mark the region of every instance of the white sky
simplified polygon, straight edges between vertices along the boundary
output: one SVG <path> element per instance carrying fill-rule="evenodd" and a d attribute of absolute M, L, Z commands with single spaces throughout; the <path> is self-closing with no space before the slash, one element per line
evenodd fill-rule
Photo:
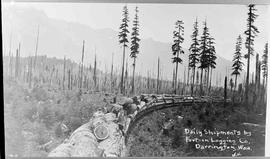
<path fill-rule="evenodd" d="M 136 5 L 139 7 L 140 35 L 143 38 L 152 38 L 155 40 L 163 42 L 172 42 L 172 34 L 174 27 L 175 20 L 183 20 L 185 29 L 185 40 L 183 45 L 185 48 L 189 48 L 191 41 L 190 36 L 192 32 L 194 22 L 197 16 L 199 22 L 199 28 L 200 26 L 199 35 L 202 31 L 202 22 L 207 18 L 207 23 L 210 29 L 210 32 L 216 40 L 216 46 L 217 54 L 229 60 L 232 60 L 232 56 L 235 49 L 235 42 L 238 35 L 243 33 L 246 28 L 247 10 L 247 5 L 222 5 L 210 4 L 212 5 L 202 4 L 127 4 L 130 13 L 129 17 L 132 22 L 134 15 L 134 10 Z M 19 3 L 20 6 L 29 6 L 44 11 L 49 17 L 88 25 L 93 28 L 110 28 L 118 32 L 118 30 L 122 16 L 122 8 L 124 4 L 116 3 Z M 259 16 L 256 20 L 255 24 L 258 28 L 260 32 L 256 38 L 255 43 L 255 50 L 260 53 L 262 52 L 264 45 L 268 40 L 267 39 L 268 32 L 267 32 L 270 16 L 267 5 L 257 5 L 256 8 L 258 9 L 257 13 Z"/>

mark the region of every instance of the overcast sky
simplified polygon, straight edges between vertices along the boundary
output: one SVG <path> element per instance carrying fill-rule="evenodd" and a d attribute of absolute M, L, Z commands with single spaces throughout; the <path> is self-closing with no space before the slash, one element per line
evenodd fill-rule
<path fill-rule="evenodd" d="M 140 35 L 143 38 L 152 38 L 155 40 L 163 42 L 172 42 L 172 34 L 174 27 L 175 20 L 182 20 L 184 23 L 185 40 L 183 44 L 185 48 L 189 48 L 191 41 L 190 36 L 192 32 L 194 22 L 197 16 L 199 21 L 200 35 L 202 32 L 202 22 L 207 18 L 207 23 L 210 29 L 210 33 L 216 40 L 216 46 L 217 54 L 231 61 L 235 46 L 235 42 L 238 35 L 243 33 L 246 28 L 247 10 L 248 10 L 246 5 L 218 5 L 210 4 L 212 5 L 193 4 L 127 4 L 130 13 L 129 17 L 132 22 L 134 15 L 134 10 L 136 5 L 139 7 Z M 101 3 L 23 3 L 15 4 L 15 5 L 22 6 L 28 6 L 42 10 L 50 17 L 85 24 L 93 28 L 110 28 L 118 32 L 122 16 L 122 9 L 124 4 L 114 3 L 115 4 Z M 260 53 L 262 52 L 264 45 L 267 41 L 267 35 L 269 35 L 267 31 L 270 17 L 268 10 L 268 6 L 263 5 L 259 5 L 255 7 L 258 9 L 257 13 L 259 16 L 256 20 L 256 25 L 260 32 L 256 38 L 255 45 L 255 50 Z"/>

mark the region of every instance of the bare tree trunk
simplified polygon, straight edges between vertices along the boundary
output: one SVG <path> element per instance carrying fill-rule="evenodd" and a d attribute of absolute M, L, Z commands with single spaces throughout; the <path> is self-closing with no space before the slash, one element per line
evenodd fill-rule
<path fill-rule="evenodd" d="M 194 92 L 195 95 L 198 94 L 199 78 L 199 70 L 197 70 L 196 73 L 196 81 L 195 94 Z M 195 70 L 195 69 L 194 68 L 194 70 Z M 195 73 L 195 72 L 194 71 L 194 73 Z M 195 77 L 194 76 L 194 78 L 195 78 Z M 193 87 L 193 89 L 194 89 L 194 88 Z"/>
<path fill-rule="evenodd" d="M 257 54 L 256 57 L 256 67 L 255 82 L 255 92 L 253 102 L 254 107 L 254 111 L 256 112 L 258 111 L 258 107 L 256 103 L 256 101 L 261 100 L 259 99 L 261 95 L 260 93 L 261 93 L 260 89 L 261 91 L 260 86 L 260 78 L 261 62 L 259 60 L 259 54 Z"/>
<path fill-rule="evenodd" d="M 133 65 L 133 69 L 132 82 L 132 94 L 135 95 L 135 69 L 136 59 L 134 56 L 133 60 L 134 59 Z"/>
<path fill-rule="evenodd" d="M 255 83 L 254 80 L 254 72 L 252 72 L 251 77 L 251 84 L 253 85 Z"/>
<path fill-rule="evenodd" d="M 7 68 L 8 68 L 7 72 L 7 76 L 11 76 L 10 77 L 12 76 L 12 72 L 11 67 L 12 65 L 11 64 L 12 58 L 11 60 L 12 53 L 11 49 L 12 51 L 12 33 L 11 31 L 10 37 L 10 41 L 9 52 L 8 58 L 8 62 L 7 66 L 8 64 Z"/>
<path fill-rule="evenodd" d="M 173 69 L 173 72 L 172 85 L 173 90 L 175 86 L 175 69 Z"/>
<path fill-rule="evenodd" d="M 194 90 L 195 76 L 195 71 L 196 67 L 193 67 L 192 71 L 193 69 L 192 74 L 192 78 L 191 91 L 191 96 L 193 96 Z"/>
<path fill-rule="evenodd" d="M 18 49 L 16 49 L 16 53 L 15 64 L 15 79 L 19 79 L 18 78 L 19 69 L 18 71 L 19 68 L 19 53 Z"/>
<path fill-rule="evenodd" d="M 259 60 L 259 54 L 257 54 L 256 57 L 256 74 L 255 81 L 256 85 L 255 83 L 256 87 L 256 88 L 259 92 L 260 88 L 260 83 L 261 77 L 260 79 L 261 73 L 261 62 Z"/>
<path fill-rule="evenodd" d="M 20 57 L 21 51 L 21 43 L 19 43 L 18 54 L 18 77 L 22 76 L 21 75 L 21 66 L 22 68 L 21 63 L 21 55 Z"/>
<path fill-rule="evenodd" d="M 71 75 L 70 80 L 70 90 L 74 89 L 73 88 L 74 82 L 74 77 L 71 73 L 70 77 Z"/>
<path fill-rule="evenodd" d="M 37 56 L 38 49 L 39 35 L 39 24 L 38 26 L 37 37 L 35 49 L 35 56 L 33 70 L 37 69 L 36 68 L 36 64 Z"/>
<path fill-rule="evenodd" d="M 208 91 L 210 95 L 211 90 L 212 80 L 212 67 L 210 70 L 210 76 L 209 87 L 209 91 Z"/>
<path fill-rule="evenodd" d="M 23 82 L 27 82 L 26 76 L 27 78 L 26 71 L 27 73 L 26 69 L 26 65 L 24 65 L 23 70 Z"/>
<path fill-rule="evenodd" d="M 59 74 L 58 69 L 57 67 L 56 70 L 56 74 L 55 78 L 56 80 L 56 84 L 61 87 L 59 83 L 58 72 Z"/>
<path fill-rule="evenodd" d="M 63 78 L 62 87 L 64 91 L 65 89 L 65 79 L 66 65 L 66 58 L 64 55 L 64 60 L 63 73 Z"/>
<path fill-rule="evenodd" d="M 237 83 L 237 78 L 238 76 L 236 74 L 235 79 L 235 85 L 234 90 L 235 92 L 238 84 Z"/>
<path fill-rule="evenodd" d="M 29 61 L 29 67 L 28 74 L 29 84 L 29 88 L 33 87 L 32 86 L 32 57 L 28 57 L 30 58 Z"/>
<path fill-rule="evenodd" d="M 225 76 L 224 85 L 224 106 L 225 108 L 227 97 L 227 76 Z"/>
<path fill-rule="evenodd" d="M 204 94 L 207 93 L 208 89 L 207 84 L 207 76 L 208 72 L 206 68 L 205 70 L 204 79 L 203 78 L 204 83 L 203 81 Z M 205 88 L 206 86 L 206 90 Z"/>
<path fill-rule="evenodd" d="M 84 76 L 83 83 L 83 88 L 86 89 L 87 87 L 87 77 L 84 73 L 83 78 Z"/>
<path fill-rule="evenodd" d="M 184 70 L 184 77 L 182 85 L 183 85 L 182 91 L 182 95 L 185 94 L 185 90 L 186 82 L 186 67 Z"/>
<path fill-rule="evenodd" d="M 112 56 L 112 60 L 111 71 L 111 75 L 110 79 L 111 85 L 111 92 L 113 92 L 114 87 L 114 83 L 113 79 L 114 81 L 113 76 L 113 59 L 114 53 Z"/>
<path fill-rule="evenodd" d="M 124 86 L 124 71 L 125 57 L 125 43 L 124 41 L 123 48 L 123 58 L 122 65 L 121 78 L 120 87 L 122 95 L 125 91 Z"/>
<path fill-rule="evenodd" d="M 150 87 L 150 74 L 148 70 L 147 84 L 147 88 L 149 91 Z"/>
<path fill-rule="evenodd" d="M 209 83 L 210 71 L 210 67 L 208 65 L 207 72 L 207 83 L 206 81 L 207 87 L 205 88 L 209 89 Z M 209 93 L 209 92 L 208 91 L 208 93 Z"/>
<path fill-rule="evenodd" d="M 200 84 L 200 96 L 204 95 L 203 94 L 203 69 L 201 67 L 201 71 Z"/>
<path fill-rule="evenodd" d="M 84 54 L 84 49 L 85 41 L 83 40 L 82 54 L 81 64 L 81 68 L 80 72 L 81 70 L 80 75 L 80 82 L 79 87 L 81 92 L 82 86 L 83 74 L 83 70 L 84 64 L 83 66 Z"/>
<path fill-rule="evenodd" d="M 71 90 L 71 73 L 69 68 L 68 73 L 68 90 Z"/>
<path fill-rule="evenodd" d="M 189 85 L 190 81 L 189 83 L 190 73 L 190 67 L 188 65 L 188 69 L 187 82 L 187 86 L 189 86 Z"/>
<path fill-rule="evenodd" d="M 93 77 L 95 90 L 97 89 L 97 67 L 96 54 L 95 55 L 94 68 L 94 73 Z"/>
<path fill-rule="evenodd" d="M 157 77 L 157 94 L 159 94 L 159 83 L 160 69 L 160 60 L 158 56 L 158 64 Z"/>
<path fill-rule="evenodd" d="M 237 73 L 235 76 L 235 84 L 233 94 L 233 103 L 235 100 L 235 94 L 237 86 Z"/>
<path fill-rule="evenodd" d="M 124 85 L 123 90 L 124 88 L 124 95 L 128 93 L 126 91 L 130 90 L 128 89 L 129 85 L 128 78 L 128 64 L 126 61 L 126 69 L 125 74 Z"/>
<path fill-rule="evenodd" d="M 175 84 L 174 82 L 175 85 L 174 94 L 178 93 L 177 92 L 177 88 L 178 84 L 177 80 L 178 70 L 178 63 L 176 60 L 176 65 L 175 78 Z M 177 52 L 177 58 L 179 58 L 179 52 Z"/>
<path fill-rule="evenodd" d="M 10 76 L 12 79 L 13 75 L 13 55 L 12 52 L 10 57 L 9 64 Z"/>

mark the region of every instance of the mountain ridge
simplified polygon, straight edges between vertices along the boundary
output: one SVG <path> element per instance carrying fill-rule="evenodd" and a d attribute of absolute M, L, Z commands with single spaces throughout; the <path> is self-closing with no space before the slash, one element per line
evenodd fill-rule
<path fill-rule="evenodd" d="M 46 54 L 49 57 L 63 58 L 65 56 L 77 62 L 80 62 L 82 49 L 82 41 L 85 40 L 85 64 L 93 64 L 95 55 L 97 56 L 98 66 L 102 70 L 109 69 L 112 61 L 112 59 L 119 70 L 122 63 L 122 49 L 118 41 L 118 33 L 111 28 L 94 29 L 87 25 L 63 20 L 49 18 L 43 11 L 34 9 L 24 8 L 19 8 L 14 11 L 14 8 L 10 10 L 4 8 L 3 13 L 3 37 L 5 37 L 6 45 L 6 53 L 8 49 L 8 41 L 9 37 L 8 33 L 13 32 L 13 38 L 16 43 L 22 42 L 22 56 L 33 55 L 36 41 L 37 31 L 37 26 L 40 26 L 38 55 Z M 151 38 L 141 39 L 140 48 L 140 52 L 137 61 L 137 73 L 146 76 L 149 71 L 154 75 L 157 73 L 157 60 L 160 56 L 161 64 L 162 76 L 167 79 L 171 79 L 173 67 L 172 61 L 171 44 L 157 41 Z M 219 76 L 223 77 L 230 74 L 227 68 L 231 68 L 232 62 L 218 55 L 217 62 L 217 66 L 213 73 L 213 78 Z M 179 65 L 179 74 L 180 78 L 184 76 L 185 69 L 187 69 L 188 63 L 188 50 L 184 48 L 185 54 L 181 55 L 184 61 L 182 65 Z M 129 71 L 131 71 L 132 61 L 129 57 L 130 49 L 126 49 L 126 55 Z M 13 44 L 11 49 L 15 50 L 17 46 Z M 9 26 L 12 26 L 12 32 L 9 27 Z"/>

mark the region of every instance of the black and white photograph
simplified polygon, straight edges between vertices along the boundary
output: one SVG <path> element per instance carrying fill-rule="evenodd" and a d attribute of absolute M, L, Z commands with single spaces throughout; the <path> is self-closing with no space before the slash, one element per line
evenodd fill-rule
<path fill-rule="evenodd" d="M 232 157 L 265 156 L 268 65 L 269 5 L 255 4 L 213 4 L 147 3 L 115 3 L 39 2 L 17 2 L 9 1 L 2 3 L 2 47 L 5 156 L 10 157 L 205 157 Z"/>

